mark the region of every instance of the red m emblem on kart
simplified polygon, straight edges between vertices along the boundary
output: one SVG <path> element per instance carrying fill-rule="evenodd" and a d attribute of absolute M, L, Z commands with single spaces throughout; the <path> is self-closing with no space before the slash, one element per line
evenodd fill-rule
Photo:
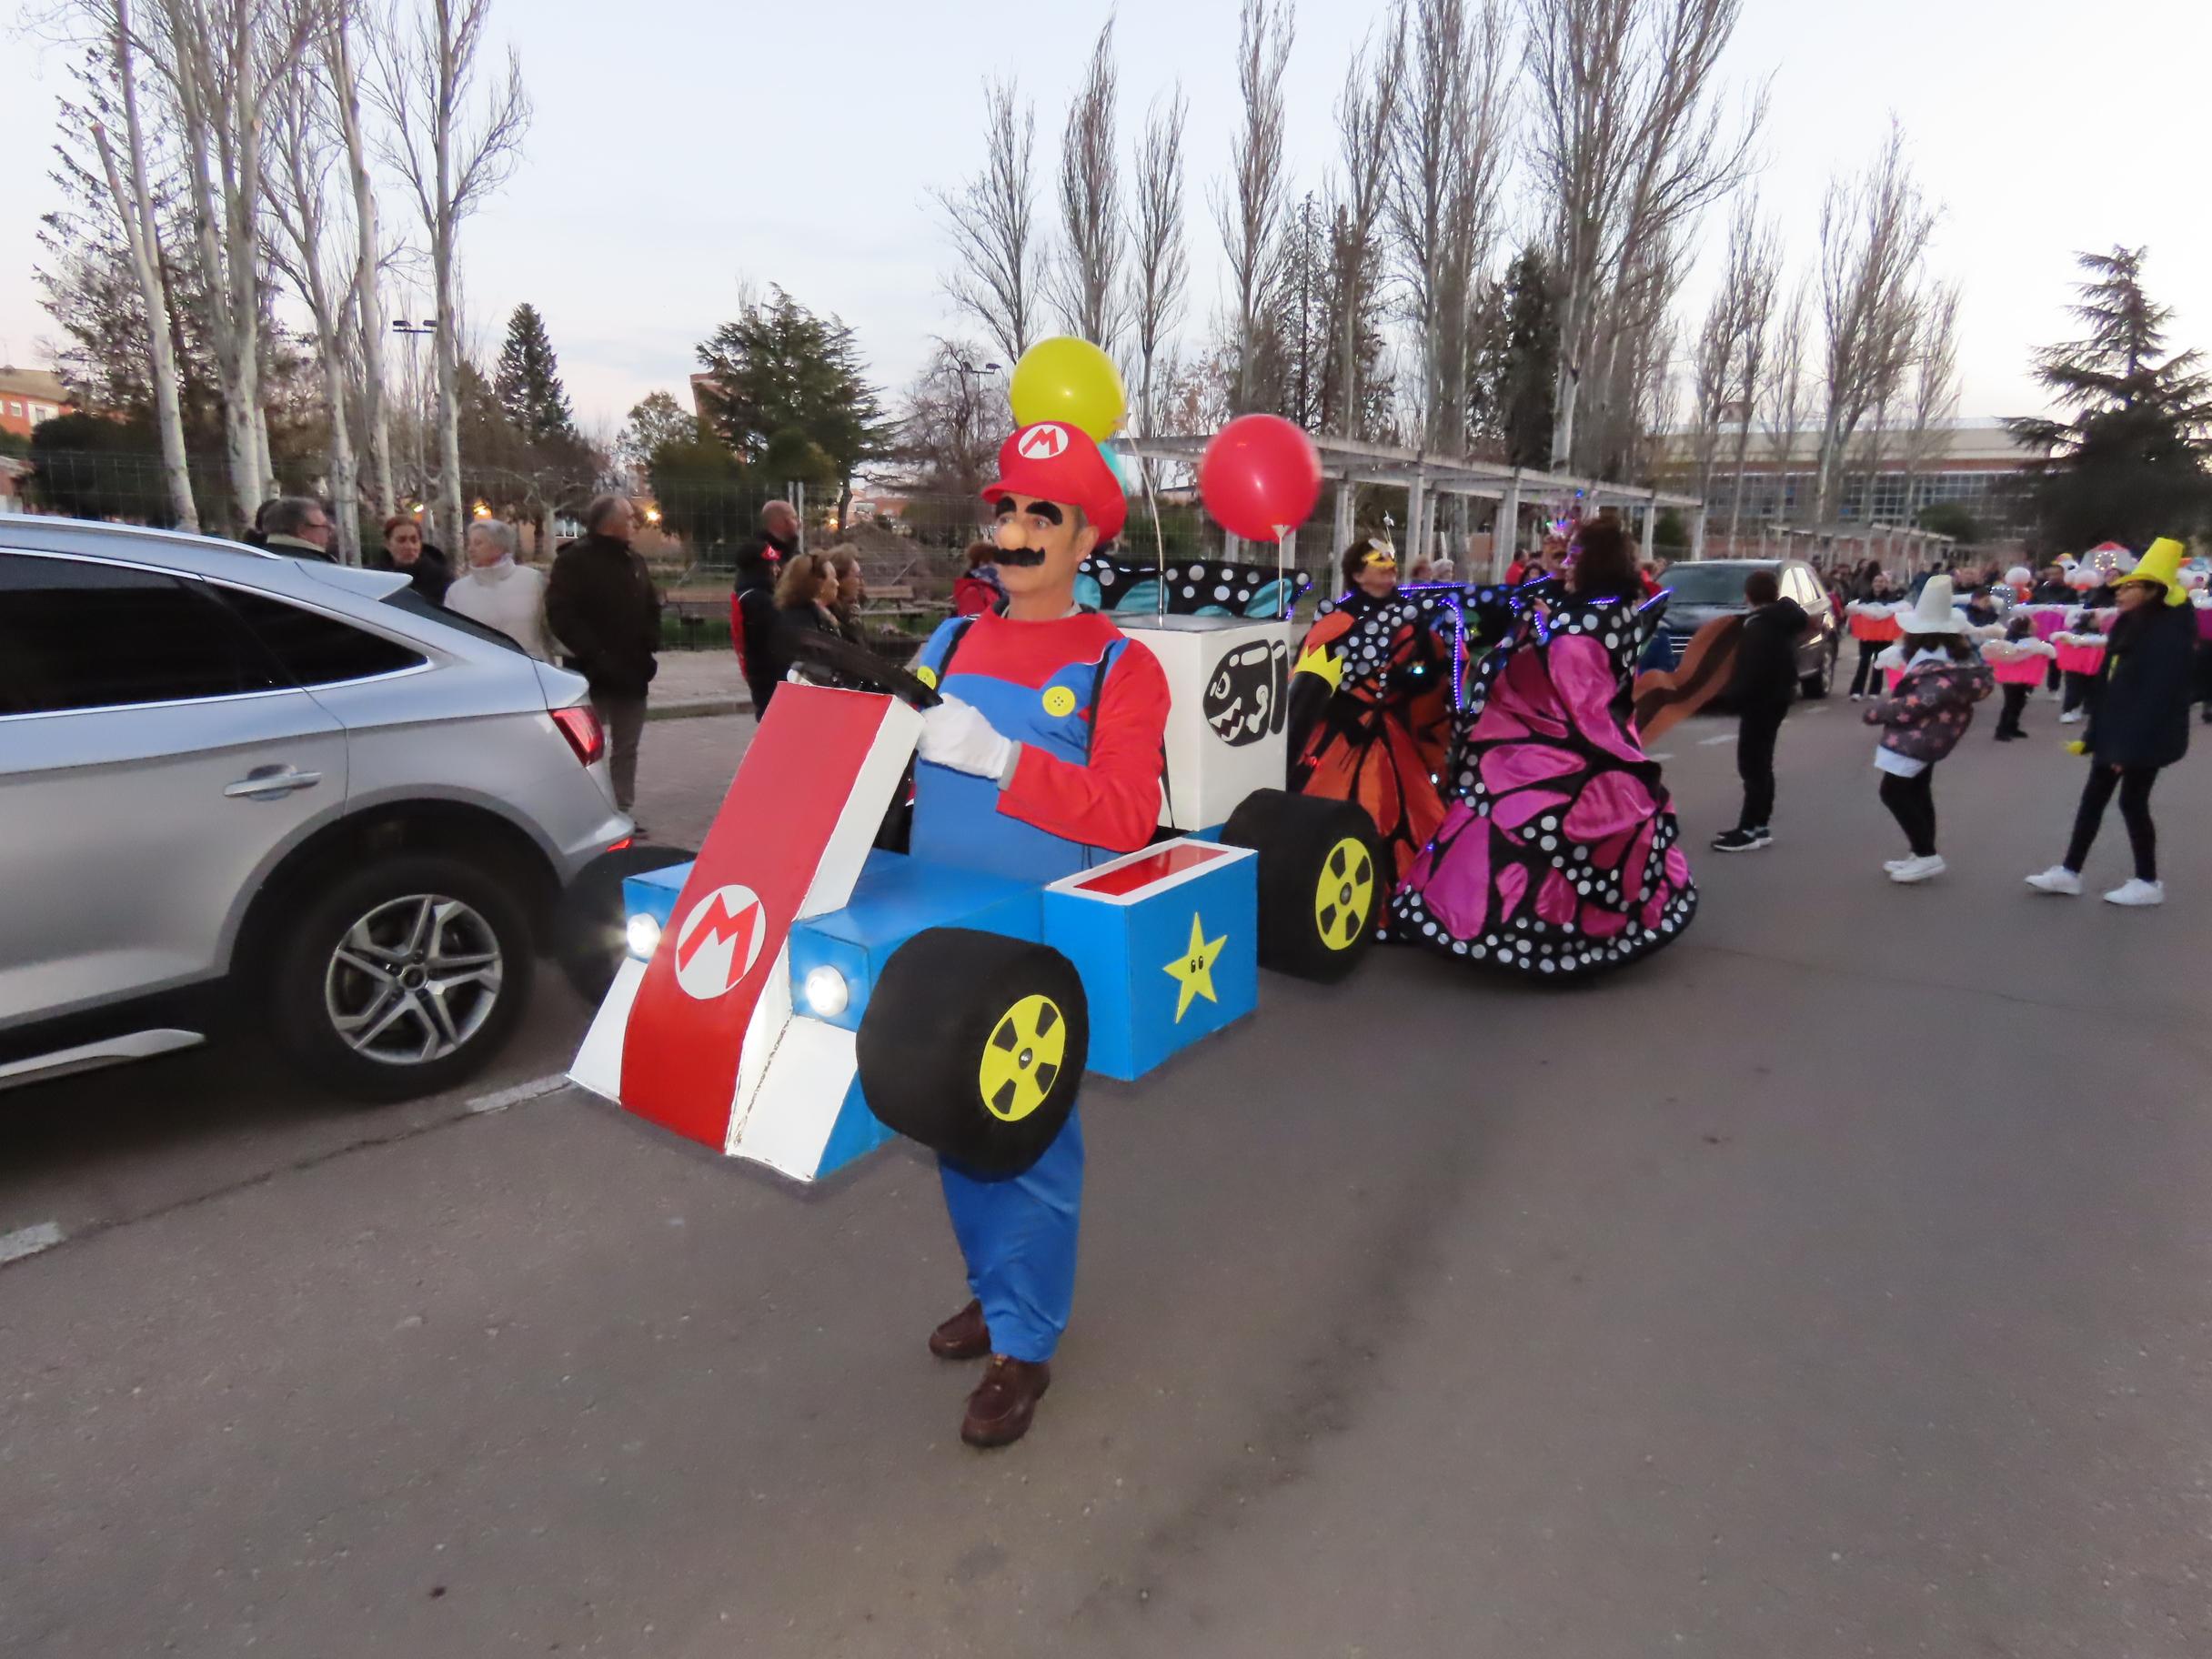
<path fill-rule="evenodd" d="M 675 942 L 675 969 L 679 986 L 690 996 L 703 1000 L 723 996 L 749 972 L 759 959 L 767 930 L 765 914 L 758 896 L 748 886 L 728 885 L 710 891 L 682 920 Z"/>

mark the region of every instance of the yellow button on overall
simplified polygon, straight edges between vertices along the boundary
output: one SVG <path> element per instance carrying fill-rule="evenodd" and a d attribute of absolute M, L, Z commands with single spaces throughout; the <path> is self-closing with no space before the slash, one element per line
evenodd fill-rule
<path fill-rule="evenodd" d="M 1053 685 L 1046 689 L 1042 698 L 1042 705 L 1048 715 L 1057 718 L 1064 718 L 1074 713 L 1077 707 L 1077 697 L 1072 689 L 1064 685 Z"/>

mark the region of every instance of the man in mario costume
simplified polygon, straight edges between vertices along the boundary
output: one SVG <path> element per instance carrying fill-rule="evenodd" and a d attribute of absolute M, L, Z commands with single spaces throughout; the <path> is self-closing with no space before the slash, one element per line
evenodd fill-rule
<path fill-rule="evenodd" d="M 981 493 L 995 505 L 1000 571 L 1008 598 L 998 609 L 945 622 L 920 652 L 915 672 L 945 698 L 923 716 L 910 850 L 916 858 L 1044 883 L 1147 844 L 1158 824 L 1169 687 L 1157 659 L 1099 613 L 1078 608 L 1073 597 L 1081 560 L 1120 533 L 1127 513 L 1121 488 L 1093 439 L 1074 426 L 1045 421 L 1019 429 L 1000 447 L 998 480 Z M 1050 1362 L 1071 1309 L 1084 1156 L 1079 1117 L 1073 1112 L 1042 1157 L 1020 1176 L 986 1180 L 940 1158 L 942 1187 L 974 1300 L 933 1332 L 929 1348 L 942 1359 L 990 1362 L 966 1405 L 961 1438 L 978 1448 L 1010 1444 L 1025 1433 L 1050 1381 Z"/>

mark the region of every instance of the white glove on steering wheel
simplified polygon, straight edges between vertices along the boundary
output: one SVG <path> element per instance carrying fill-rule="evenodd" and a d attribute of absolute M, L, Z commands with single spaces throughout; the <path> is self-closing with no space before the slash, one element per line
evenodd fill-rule
<path fill-rule="evenodd" d="M 997 731 L 976 708 L 956 698 L 946 697 L 939 705 L 923 711 L 919 749 L 921 759 L 976 776 L 1003 780 L 1017 758 L 1018 745 Z"/>

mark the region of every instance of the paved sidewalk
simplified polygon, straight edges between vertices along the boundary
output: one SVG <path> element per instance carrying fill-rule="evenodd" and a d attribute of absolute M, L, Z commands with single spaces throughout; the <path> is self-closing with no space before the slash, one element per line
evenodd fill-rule
<path fill-rule="evenodd" d="M 652 683 L 648 717 L 653 719 L 679 719 L 751 710 L 751 700 L 735 655 L 728 649 L 664 650 L 659 657 L 659 670 Z"/>

